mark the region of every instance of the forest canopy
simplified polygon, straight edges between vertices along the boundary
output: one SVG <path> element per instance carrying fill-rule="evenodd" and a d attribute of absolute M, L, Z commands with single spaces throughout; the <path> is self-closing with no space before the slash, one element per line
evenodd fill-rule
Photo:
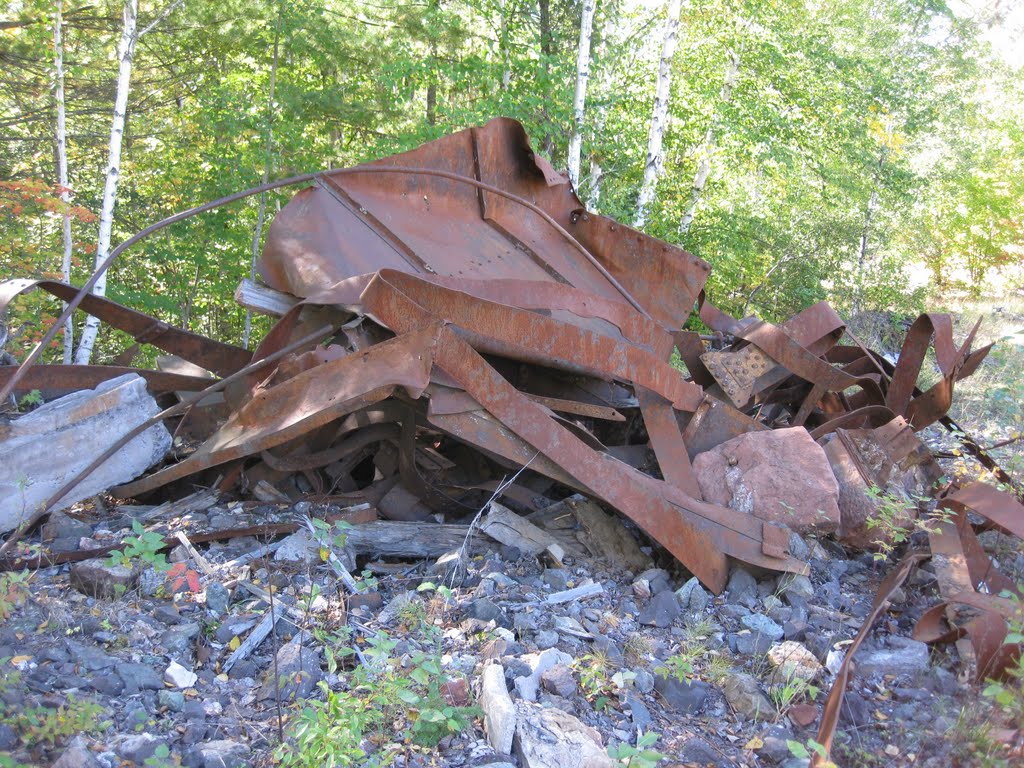
<path fill-rule="evenodd" d="M 65 219 L 71 224 L 71 280 L 81 285 L 93 266 L 104 199 L 111 182 L 111 133 L 127 57 L 130 76 L 108 240 L 115 244 L 167 215 L 265 181 L 374 159 L 501 115 L 523 121 L 535 148 L 561 170 L 570 167 L 587 207 L 682 246 L 712 264 L 708 295 L 725 310 L 777 320 L 826 297 L 845 313 L 869 309 L 911 311 L 950 295 L 1015 290 L 1024 285 L 1024 91 L 1020 54 L 1022 7 L 1000 3 L 945 3 L 940 0 L 627 1 L 623 0 L 424 0 L 416 2 L 176 0 L 79 3 L 14 0 L 0 17 L 0 276 L 61 276 Z M 174 225 L 128 251 L 111 271 L 107 295 L 183 327 L 233 343 L 246 336 L 246 314 L 232 298 L 275 211 L 294 193 L 286 188 Z M 58 311 L 41 297 L 21 302 L 25 346 L 41 336 Z M 128 344 L 106 328 L 97 341 L 95 361 L 107 361 Z M 67 182 L 61 183 L 58 110 L 64 104 Z M 60 341 L 47 355 L 60 359 Z"/>

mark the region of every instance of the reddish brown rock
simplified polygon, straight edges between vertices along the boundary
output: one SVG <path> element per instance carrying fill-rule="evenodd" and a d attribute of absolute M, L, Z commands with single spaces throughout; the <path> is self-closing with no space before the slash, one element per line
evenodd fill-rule
<path fill-rule="evenodd" d="M 742 434 L 694 457 L 693 466 L 702 495 L 706 501 L 750 513 L 762 519 L 787 525 L 800 533 L 826 534 L 834 532 L 840 524 L 839 490 L 824 452 L 802 427 Z"/>
<path fill-rule="evenodd" d="M 901 418 L 878 430 L 840 430 L 823 438 L 822 445 L 839 487 L 839 506 L 842 520 L 836 538 L 849 546 L 872 549 L 892 543 L 893 534 L 900 529 L 909 530 L 913 525 L 918 513 L 916 500 L 930 495 L 930 489 L 942 473 L 927 448 L 908 432 L 909 427 L 898 433 L 896 429 L 906 424 Z M 900 441 L 890 437 L 888 450 L 881 442 L 893 432 Z M 872 519 L 877 520 L 886 517 L 885 525 L 868 525 Z M 868 492 L 871 487 L 884 491 L 873 496 Z"/>

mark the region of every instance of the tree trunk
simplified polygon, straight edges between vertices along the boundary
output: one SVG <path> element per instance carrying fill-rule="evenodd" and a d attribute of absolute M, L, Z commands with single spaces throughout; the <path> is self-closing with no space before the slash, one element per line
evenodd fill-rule
<path fill-rule="evenodd" d="M 667 11 L 654 103 L 648 137 L 648 146 L 642 183 L 637 204 L 637 213 L 633 227 L 641 227 L 647 222 L 649 205 L 654 201 L 656 182 L 663 168 L 662 145 L 668 118 L 668 108 L 671 84 L 672 63 L 676 46 L 681 8 L 681 0 L 668 0 Z"/>
<path fill-rule="evenodd" d="M 274 103 L 277 71 L 279 58 L 279 51 L 282 10 L 279 3 L 269 84 L 265 128 L 265 160 L 262 178 L 262 186 L 268 183 L 272 165 Z M 256 267 L 260 251 L 259 247 L 266 214 L 266 190 L 260 194 L 257 221 L 251 248 L 252 253 L 250 279 L 256 281 Z M 245 318 L 242 343 L 243 348 L 248 349 L 252 323 L 252 310 L 247 308 Z"/>
<path fill-rule="evenodd" d="M 56 129 L 56 143 L 58 178 L 58 183 L 61 188 L 60 198 L 65 206 L 70 206 L 71 196 L 69 186 L 67 158 L 67 137 L 65 107 L 63 52 L 62 31 L 62 0 L 57 0 L 54 19 Z M 70 215 L 66 210 L 63 215 L 62 227 L 63 243 L 62 274 L 64 281 L 70 283 L 71 277 L 72 237 Z M 72 317 L 65 320 L 64 333 L 64 364 L 71 364 L 73 357 L 73 328 Z"/>
<path fill-rule="evenodd" d="M 596 156 L 592 155 L 590 159 L 590 167 L 589 190 L 586 206 L 588 210 L 597 212 L 601 191 L 601 183 L 604 172 Z"/>
<path fill-rule="evenodd" d="M 715 125 L 717 118 L 713 118 L 711 123 L 708 127 L 698 152 L 699 161 L 697 170 L 691 190 L 690 202 L 680 221 L 679 232 L 685 235 L 689 230 L 695 215 L 711 170 L 711 157 L 714 151 L 716 142 Z M 720 106 L 725 106 L 731 102 L 733 89 L 740 65 L 740 54 L 735 51 L 729 51 L 724 82 L 719 95 Z"/>
<path fill-rule="evenodd" d="M 577 64 L 577 77 L 573 104 L 574 130 L 569 144 L 567 164 L 569 177 L 574 189 L 579 189 L 580 166 L 587 85 L 589 77 L 590 53 L 593 24 L 596 7 L 596 0 L 583 0 Z"/>
<path fill-rule="evenodd" d="M 511 69 L 509 43 L 509 25 L 507 13 L 507 4 L 508 0 L 499 0 L 498 5 L 501 16 L 499 35 L 499 47 L 503 64 L 503 69 L 501 81 L 501 86 L 502 90 L 508 90 L 511 80 Z"/>
<path fill-rule="evenodd" d="M 98 242 L 95 261 L 97 267 L 105 261 L 109 253 L 123 139 L 131 75 L 132 59 L 136 42 L 138 0 L 125 0 L 123 11 L 123 29 L 118 49 L 119 69 L 112 126 L 109 143 L 107 169 L 100 215 Z M 77 352 L 76 363 L 89 364 L 100 323 L 98 318 L 88 316 Z M 95 284 L 94 295 L 105 296 L 106 277 L 104 273 Z"/>
<path fill-rule="evenodd" d="M 852 306 L 853 315 L 859 313 L 862 308 L 862 296 L 865 277 L 865 271 L 868 259 L 870 227 L 873 215 L 877 208 L 879 200 L 878 187 L 881 179 L 881 175 L 886 158 L 884 148 L 878 162 L 872 182 L 872 189 L 865 209 L 864 222 L 858 246 L 858 264 Z"/>
<path fill-rule="evenodd" d="M 121 153 L 130 87 L 133 52 L 137 41 L 184 1 L 174 0 L 143 30 L 138 31 L 138 0 L 125 0 L 123 11 L 123 28 L 118 50 L 119 68 L 112 125 L 109 144 L 106 176 L 101 206 L 98 240 L 95 262 L 97 268 L 105 261 L 109 253 L 121 158 Z M 88 316 L 76 354 L 76 364 L 89 364 L 100 323 L 99 318 Z M 106 274 L 102 274 L 96 283 L 93 292 L 99 296 L 105 295 Z"/>

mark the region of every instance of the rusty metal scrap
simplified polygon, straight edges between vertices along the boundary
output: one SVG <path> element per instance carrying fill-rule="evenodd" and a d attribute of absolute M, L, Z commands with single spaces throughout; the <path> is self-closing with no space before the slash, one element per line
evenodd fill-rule
<path fill-rule="evenodd" d="M 294 301 L 253 353 L 169 327 L 147 316 L 50 280 L 0 283 L 0 312 L 16 294 L 34 287 L 45 290 L 128 332 L 223 378 L 225 420 L 197 419 L 189 426 L 199 445 L 190 456 L 112 491 L 127 496 L 146 494 L 186 478 L 249 487 L 270 487 L 287 497 L 357 495 L 393 518 L 420 518 L 430 513 L 459 517 L 473 511 L 508 473 L 526 466 L 525 477 L 505 491 L 511 502 L 532 509 L 536 498 L 559 498 L 566 489 L 585 493 L 629 517 L 716 593 L 725 587 L 729 557 L 777 571 L 806 572 L 806 566 L 789 553 L 789 528 L 704 501 L 690 465 L 694 456 L 738 435 L 779 426 L 805 425 L 815 438 L 869 428 L 894 463 L 919 446 L 912 433 L 945 416 L 955 382 L 975 369 L 989 349 L 953 348 L 949 318 L 927 314 L 914 324 L 895 368 L 859 344 L 830 306 L 820 302 L 778 327 L 754 318 L 734 319 L 706 302 L 703 289 L 711 267 L 688 252 L 586 210 L 565 178 L 532 151 L 521 124 L 502 118 L 367 165 L 302 176 L 275 185 L 311 180 L 273 220 L 258 269 L 266 284 Z M 148 371 L 153 389 L 198 392 L 210 379 Z M 932 336 L 942 379 L 926 393 L 914 388 Z M 0 379 L 1 389 L 23 391 L 41 380 L 23 369 Z M 696 333 L 681 330 L 694 310 L 715 335 L 713 349 Z M 92 369 L 62 373 L 58 389 L 104 375 Z M 249 189 L 152 226 L 147 232 L 253 192 Z M 676 350 L 688 368 L 685 376 L 669 362 Z"/>

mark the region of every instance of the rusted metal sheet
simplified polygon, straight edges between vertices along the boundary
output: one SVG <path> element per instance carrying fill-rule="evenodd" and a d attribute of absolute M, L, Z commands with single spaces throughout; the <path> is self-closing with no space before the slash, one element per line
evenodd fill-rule
<path fill-rule="evenodd" d="M 153 394 L 184 391 L 192 392 L 204 390 L 212 382 L 209 378 L 183 375 L 145 369 L 113 366 L 42 365 L 30 368 L 13 389 L 16 394 L 24 394 L 37 389 L 43 399 L 48 400 L 81 390 L 94 388 L 103 382 L 130 373 L 137 374 L 146 380 L 149 389 Z M 1 366 L 0 371 L 0 388 L 12 378 L 16 368 L 12 366 Z"/>
<path fill-rule="evenodd" d="M 138 342 L 150 344 L 223 376 L 229 375 L 242 368 L 253 359 L 249 351 L 176 328 L 157 319 L 104 298 L 89 294 L 81 301 L 81 308 L 104 322 L 129 334 Z M 43 290 L 67 302 L 75 298 L 79 290 L 73 286 L 56 281 L 16 279 L 0 283 L 0 316 L 4 313 L 10 303 L 17 295 L 36 288 Z"/>

